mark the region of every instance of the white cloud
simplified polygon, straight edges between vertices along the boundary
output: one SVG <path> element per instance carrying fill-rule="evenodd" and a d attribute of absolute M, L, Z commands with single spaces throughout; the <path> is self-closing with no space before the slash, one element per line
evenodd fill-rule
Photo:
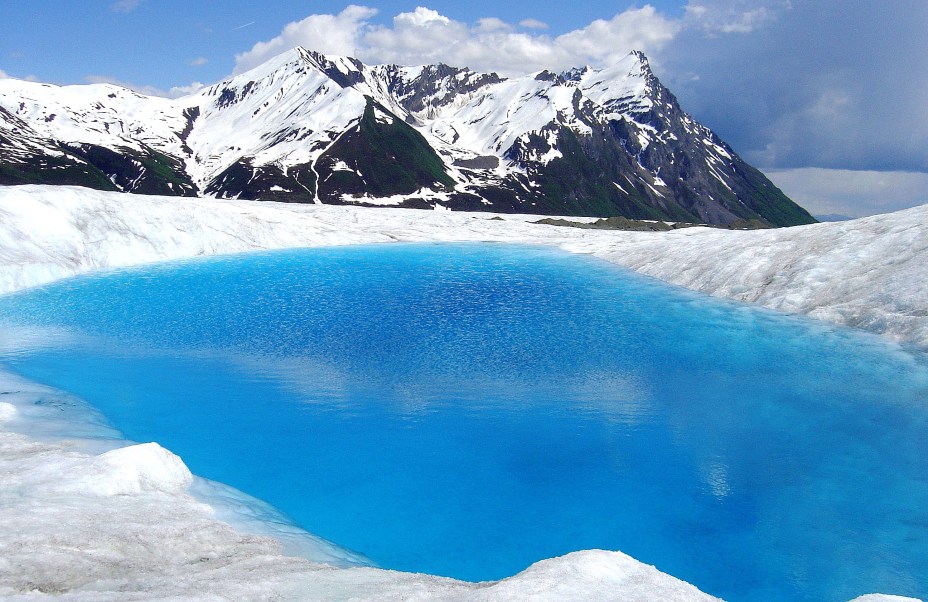
<path fill-rule="evenodd" d="M 265 42 L 258 42 L 249 51 L 235 55 L 236 63 L 234 73 L 246 71 L 293 47 L 300 46 L 326 53 L 352 56 L 357 54 L 358 38 L 367 21 L 377 13 L 376 9 L 354 5 L 350 5 L 337 15 L 321 14 L 311 15 L 300 21 L 292 22 L 285 26 L 280 35 Z"/>
<path fill-rule="evenodd" d="M 205 65 L 210 61 L 205 57 L 200 56 L 190 61 L 190 65 L 193 66 L 201 66 Z"/>
<path fill-rule="evenodd" d="M 655 51 L 667 44 L 680 29 L 681 23 L 663 16 L 650 6 L 629 9 L 608 20 L 597 20 L 586 27 L 555 38 L 539 33 L 517 32 L 515 26 L 497 18 L 484 18 L 471 25 L 451 19 L 434 10 L 423 7 L 394 16 L 390 25 L 371 24 L 370 19 L 377 13 L 374 9 L 352 5 L 337 15 L 317 14 L 287 25 L 281 34 L 270 40 L 258 43 L 249 51 L 236 56 L 235 73 L 241 73 L 290 48 L 300 46 L 326 53 L 354 56 L 370 64 L 389 63 L 412 65 L 442 62 L 456 66 L 466 66 L 479 71 L 495 71 L 505 75 L 514 75 L 545 69 L 561 69 L 583 64 L 603 64 L 625 56 L 632 50 Z M 536 20 L 528 19 L 521 22 L 522 27 L 539 29 L 547 25 Z"/>
<path fill-rule="evenodd" d="M 417 7 L 412 13 L 401 13 L 394 18 L 394 23 L 400 26 L 405 26 L 420 27 L 434 25 L 448 25 L 453 21 L 434 10 L 423 7 Z"/>
<path fill-rule="evenodd" d="M 111 10 L 115 12 L 127 13 L 132 11 L 136 9 L 141 3 L 142 5 L 143 0 L 118 0 L 110 5 Z"/>
<path fill-rule="evenodd" d="M 4 79 L 9 78 L 9 76 L 6 72 L 1 69 L 0 70 L 0 79 Z"/>
<path fill-rule="evenodd" d="M 608 21 L 600 19 L 583 28 L 560 36 L 555 40 L 558 45 L 567 49 L 577 56 L 585 56 L 600 62 L 604 61 L 608 62 L 627 55 L 630 50 L 641 50 L 646 53 L 660 49 L 672 40 L 680 30 L 682 26 L 679 21 L 667 18 L 660 14 L 649 4 L 639 9 L 630 9 L 618 14 Z"/>
<path fill-rule="evenodd" d="M 894 211 L 928 203 L 928 173 L 915 172 L 854 170 L 811 168 L 777 170 L 768 169 L 763 172 L 788 196 L 815 215 L 838 214 L 857 217 Z"/>
<path fill-rule="evenodd" d="M 372 26 L 367 28 L 363 36 L 364 48 L 360 49 L 359 57 L 369 62 L 378 63 L 421 64 L 440 62 L 450 62 L 450 57 L 454 56 L 455 48 L 467 43 L 472 34 L 466 25 L 443 16 L 433 10 L 418 6 L 413 12 L 397 14 L 393 19 L 392 27 Z M 483 35 L 494 35 L 491 31 Z"/>
<path fill-rule="evenodd" d="M 542 21 L 532 18 L 528 18 L 520 21 L 519 25 L 526 28 L 531 29 L 537 29 L 539 30 L 548 29 L 548 24 Z"/>

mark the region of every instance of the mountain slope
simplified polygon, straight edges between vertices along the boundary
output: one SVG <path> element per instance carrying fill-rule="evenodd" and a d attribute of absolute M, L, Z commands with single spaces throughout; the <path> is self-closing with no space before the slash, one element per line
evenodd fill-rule
<path fill-rule="evenodd" d="M 607 69 L 580 68 L 559 74 L 545 72 L 512 79 L 441 65 L 417 67 L 368 66 L 352 58 L 331 57 L 296 47 L 258 67 L 180 99 L 149 98 L 111 85 L 57 87 L 14 80 L 0 80 L 0 183 L 57 182 L 142 193 L 344 204 L 372 204 L 550 214 L 614 216 L 723 224 L 748 223 L 782 226 L 816 221 L 710 131 L 691 118 L 653 74 L 643 53 L 633 53 Z"/>

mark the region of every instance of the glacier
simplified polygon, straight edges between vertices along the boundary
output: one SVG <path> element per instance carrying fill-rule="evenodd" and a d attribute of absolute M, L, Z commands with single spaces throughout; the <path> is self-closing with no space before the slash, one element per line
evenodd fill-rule
<path fill-rule="evenodd" d="M 45 596 L 71 600 L 283 598 L 287 599 L 539 599 L 714 600 L 695 587 L 618 552 L 587 550 L 539 562 L 507 580 L 477 584 L 364 566 L 364 559 L 294 528 L 242 494 L 192 476 L 179 458 L 155 443 L 134 444 L 124 440 L 91 408 L 65 394 L 7 373 L 0 374 L 0 596 L 17 601 Z M 85 272 L 195 256 L 265 249 L 385 242 L 501 242 L 556 246 L 572 252 L 591 254 L 650 276 L 699 291 L 861 328 L 921 349 L 928 349 L 928 206 L 851 221 L 763 231 L 732 231 L 693 227 L 669 232 L 631 232 L 576 229 L 532 223 L 539 216 L 385 209 L 128 195 L 75 187 L 21 186 L 0 188 L 0 294 Z M 19 345 L 14 331 L 0 332 L 0 347 Z M 898 597 L 869 595 L 859 600 L 904 600 Z"/>

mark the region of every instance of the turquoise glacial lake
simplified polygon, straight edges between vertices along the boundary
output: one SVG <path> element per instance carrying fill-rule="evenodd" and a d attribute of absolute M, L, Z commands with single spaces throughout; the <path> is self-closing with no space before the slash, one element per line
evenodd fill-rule
<path fill-rule="evenodd" d="M 300 526 L 391 569 L 425 572 L 475 581 L 507 577 L 542 559 L 590 548 L 616 549 L 729 600 L 846 600 L 872 591 L 928 598 L 928 360 L 870 335 L 678 290 L 595 259 L 541 247 L 474 245 L 388 245 L 270 252 L 196 260 L 83 276 L 0 298 L 0 324 L 41 333 L 29 348 L 7 350 L 0 363 L 14 372 L 80 396 L 100 411 L 131 441 L 157 441 L 182 457 L 194 473 L 225 483 L 273 504 Z"/>

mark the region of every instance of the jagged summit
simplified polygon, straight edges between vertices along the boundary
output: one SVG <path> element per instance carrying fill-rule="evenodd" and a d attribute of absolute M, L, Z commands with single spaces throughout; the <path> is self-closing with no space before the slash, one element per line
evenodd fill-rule
<path fill-rule="evenodd" d="M 0 183 L 46 182 L 71 183 L 130 192 L 193 195 L 300 202 L 370 204 L 552 214 L 623 216 L 726 224 L 749 220 L 774 226 L 815 221 L 710 131 L 687 115 L 651 70 L 644 53 L 634 52 L 606 68 L 581 67 L 558 73 L 544 71 L 513 79 L 442 64 L 417 66 L 367 65 L 354 58 L 329 55 L 297 47 L 245 72 L 178 99 L 151 98 L 110 85 L 60 87 L 13 80 L 0 80 Z"/>

